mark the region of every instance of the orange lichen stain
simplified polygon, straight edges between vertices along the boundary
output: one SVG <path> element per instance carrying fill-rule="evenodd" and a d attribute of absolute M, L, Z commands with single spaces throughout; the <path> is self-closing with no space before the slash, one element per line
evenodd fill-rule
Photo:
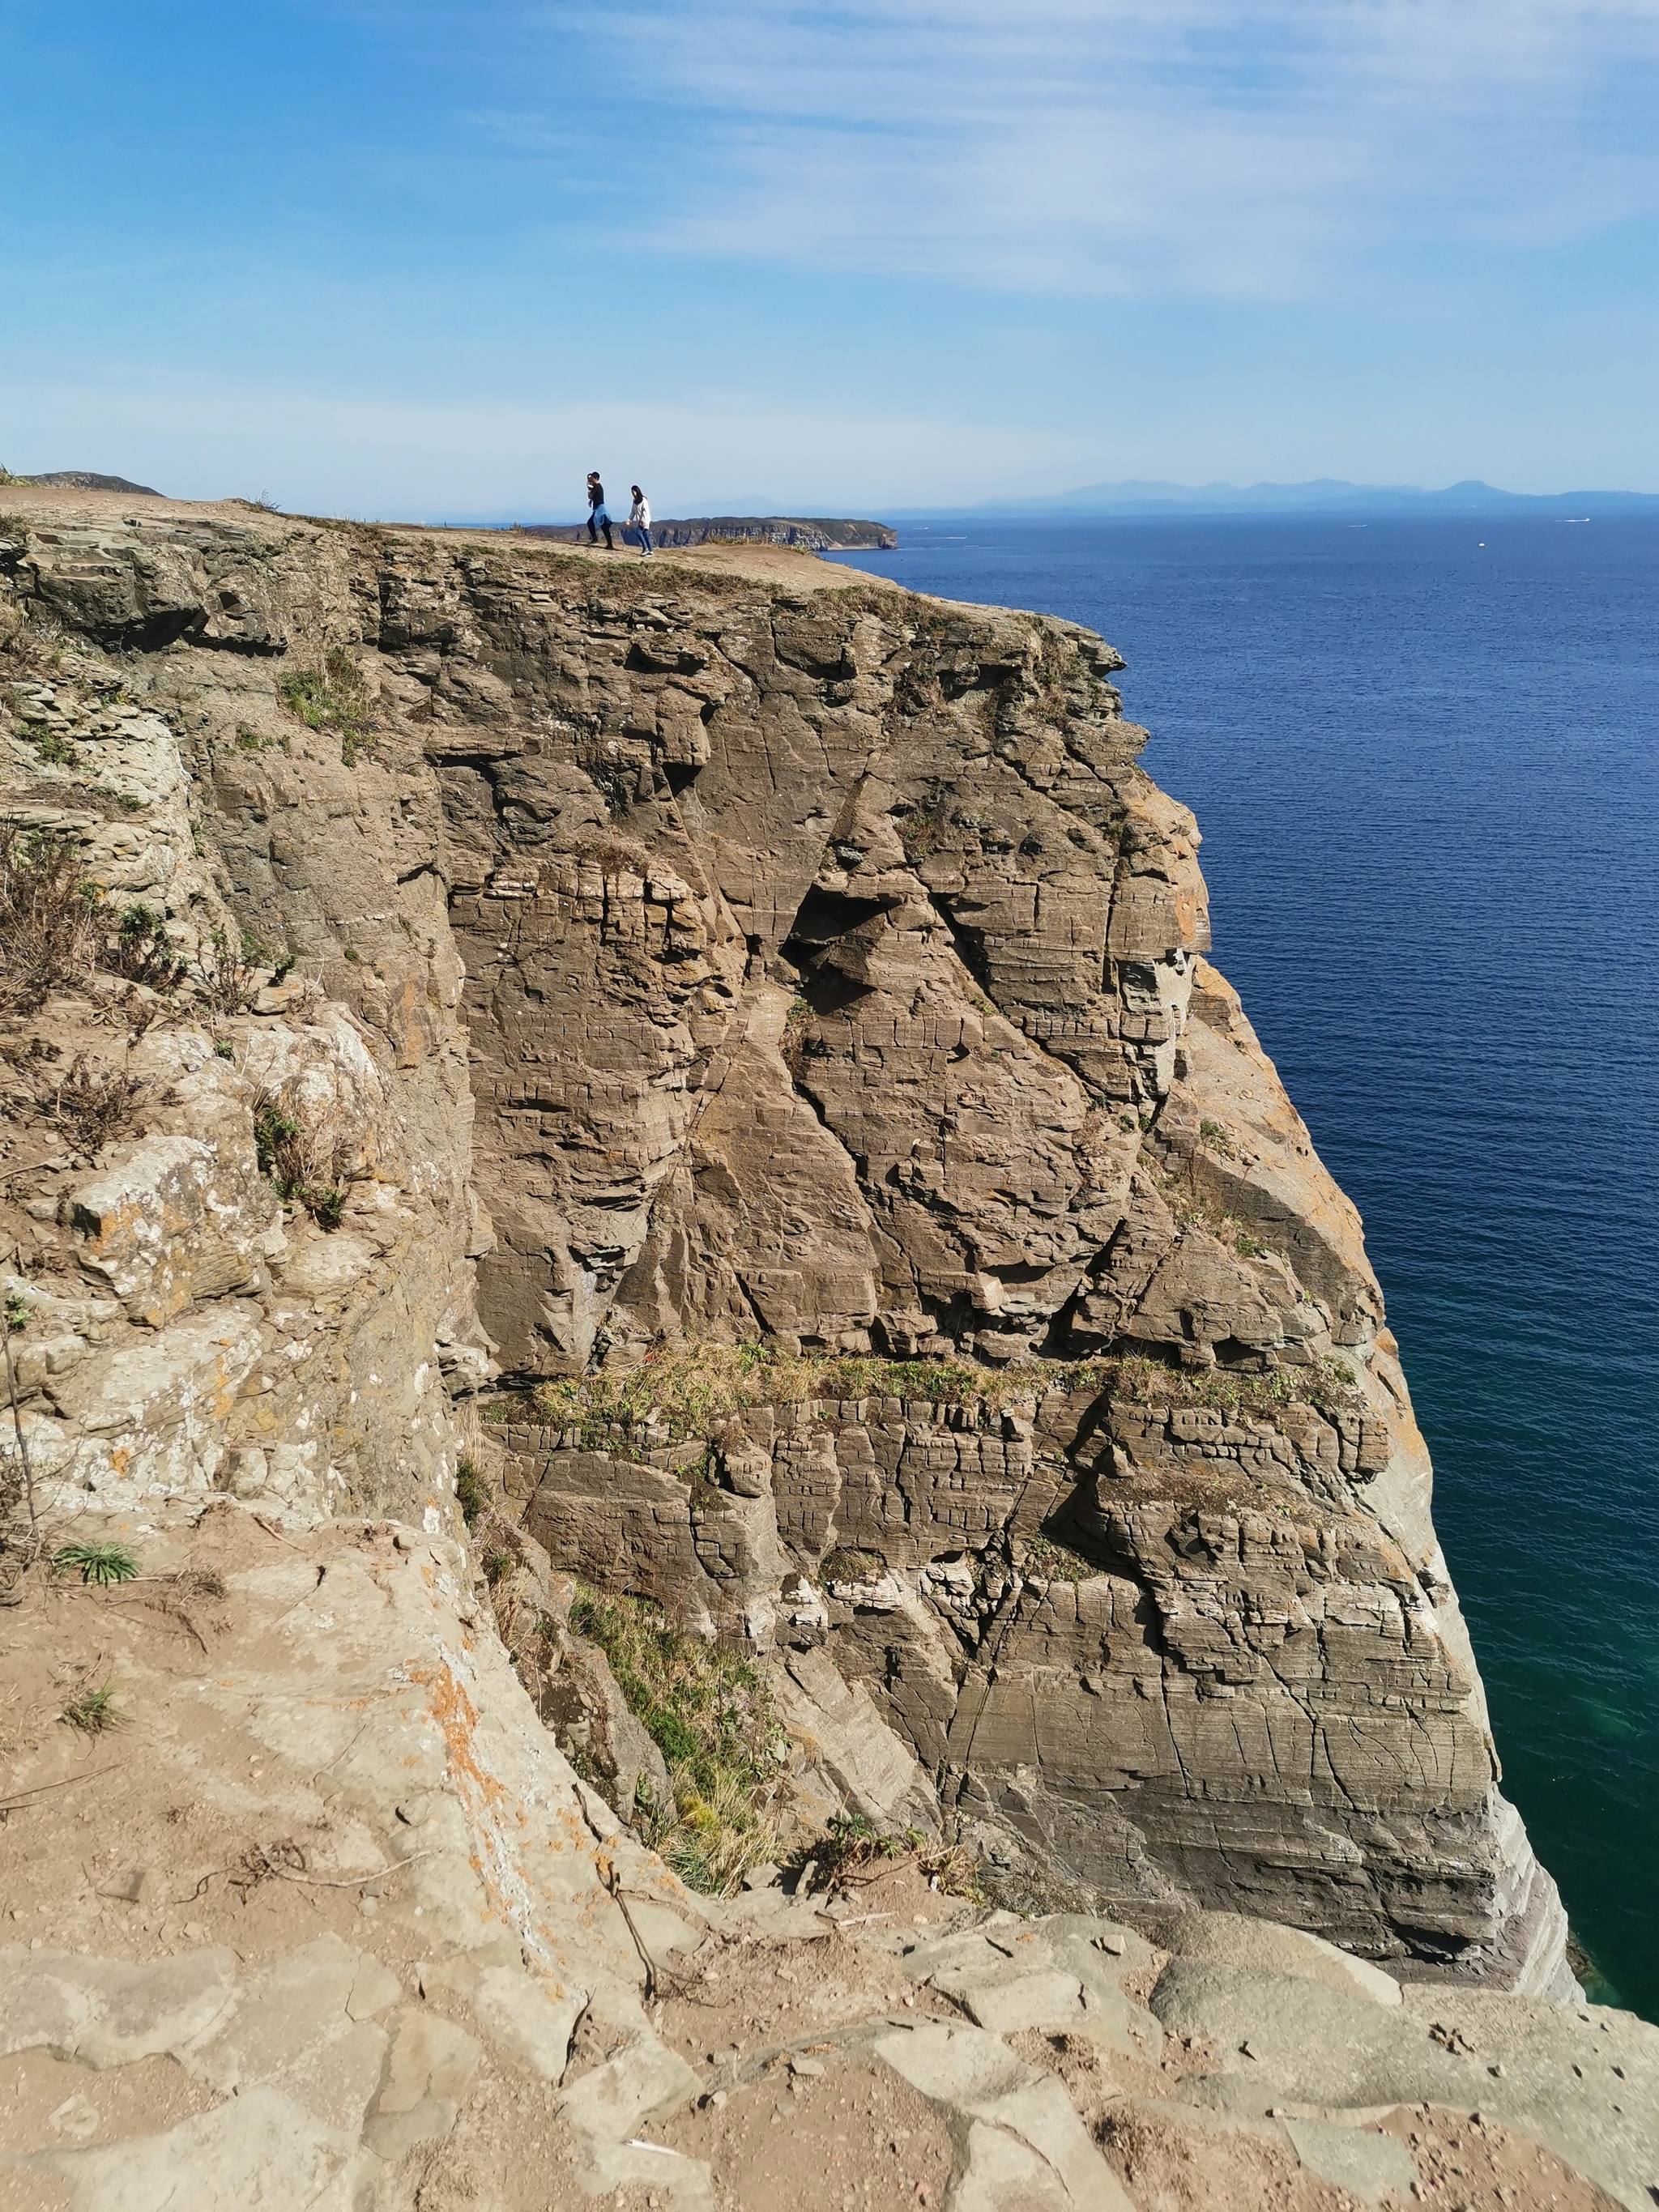
<path fill-rule="evenodd" d="M 468 1781 L 485 1802 L 494 1807 L 506 1799 L 510 1793 L 480 1765 L 474 1753 L 474 1739 L 477 1726 L 477 1712 L 447 1662 L 441 1662 L 434 1669 L 410 1668 L 411 1679 L 428 1691 L 433 1717 L 444 1735 L 453 1772 Z"/>
<path fill-rule="evenodd" d="M 118 1445 L 112 1448 L 110 1453 L 110 1463 L 112 1470 L 117 1475 L 124 1476 L 128 1473 L 131 1458 L 131 1448 L 125 1445 Z"/>

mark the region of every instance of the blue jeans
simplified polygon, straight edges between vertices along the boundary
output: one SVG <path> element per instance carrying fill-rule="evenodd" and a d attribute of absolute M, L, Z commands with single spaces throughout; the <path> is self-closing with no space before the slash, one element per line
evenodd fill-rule
<path fill-rule="evenodd" d="M 641 549 L 644 554 L 648 555 L 653 552 L 649 526 L 635 526 L 638 527 Z"/>

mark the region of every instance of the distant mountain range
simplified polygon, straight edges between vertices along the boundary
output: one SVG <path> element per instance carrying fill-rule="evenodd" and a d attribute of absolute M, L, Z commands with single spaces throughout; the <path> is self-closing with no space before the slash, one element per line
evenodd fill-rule
<path fill-rule="evenodd" d="M 1368 486 L 1329 478 L 1294 484 L 1261 483 L 1243 488 L 1219 482 L 1194 487 L 1156 481 L 1132 481 L 1090 486 L 1039 498 L 982 501 L 970 507 L 896 510 L 896 520 L 916 521 L 1005 516 L 1087 519 L 1109 516 L 1318 514 L 1395 515 L 1581 515 L 1634 511 L 1659 512 L 1659 494 L 1581 490 L 1553 495 L 1516 495 L 1469 479 L 1437 491 L 1408 486 Z"/>

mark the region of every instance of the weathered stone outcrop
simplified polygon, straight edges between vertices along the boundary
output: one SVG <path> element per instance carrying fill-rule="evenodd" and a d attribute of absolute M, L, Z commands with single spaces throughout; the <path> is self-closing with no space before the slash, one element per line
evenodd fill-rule
<path fill-rule="evenodd" d="M 40 1160 L 6 1190 L 24 1300 L 25 1429 L 54 1494 L 124 1501 L 213 1487 L 315 1516 L 350 1504 L 448 1522 L 465 1400 L 493 1370 L 514 1387 L 638 1365 L 659 1346 L 756 1343 L 843 1374 L 848 1384 L 605 1435 L 548 1423 L 521 1397 L 496 1435 L 505 1485 L 556 1569 L 641 1594 L 760 1655 L 849 1803 L 961 1828 L 1024 1895 L 1132 1911 L 1208 1906 L 1275 1916 L 1401 1967 L 1565 1990 L 1561 1910 L 1502 1796 L 1474 1662 L 1429 1517 L 1430 1470 L 1359 1231 L 1207 949 L 1194 823 L 1143 775 L 1101 641 L 1063 622 L 927 601 L 775 550 L 623 566 L 509 541 L 22 491 L 0 554 L 11 820 L 74 837 L 113 905 L 146 900 L 205 980 L 122 1054 L 143 1089 L 119 1138 L 73 1152 L 40 1103 Z M 202 945 L 245 929 L 259 985 L 240 1011 L 214 1012 Z M 114 981 L 84 1017 L 49 999 L 64 1052 L 137 1017 Z M 286 1202 L 271 1188 L 273 1112 L 305 1152 Z"/>

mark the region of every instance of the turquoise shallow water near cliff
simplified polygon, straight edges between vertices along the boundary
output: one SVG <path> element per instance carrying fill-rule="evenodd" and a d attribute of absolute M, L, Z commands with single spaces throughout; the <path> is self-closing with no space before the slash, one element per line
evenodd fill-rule
<path fill-rule="evenodd" d="M 1148 769 L 1200 817 L 1218 963 L 1236 985 L 1331 1170 L 1358 1201 L 1437 1471 L 1437 1520 L 1476 1637 L 1510 1790 L 1563 1890 L 1575 1930 L 1624 2002 L 1659 2020 L 1659 521 L 1295 521 L 907 526 L 899 553 L 848 558 L 926 592 L 1048 611 L 1097 628 L 1126 654 L 1125 711 L 1152 729 Z"/>

